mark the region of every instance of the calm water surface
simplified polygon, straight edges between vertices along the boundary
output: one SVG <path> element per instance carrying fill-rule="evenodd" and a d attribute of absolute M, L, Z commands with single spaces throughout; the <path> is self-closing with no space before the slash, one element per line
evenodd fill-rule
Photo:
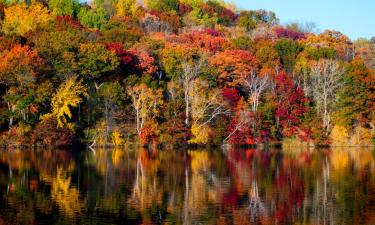
<path fill-rule="evenodd" d="M 0 151 L 0 224 L 375 224 L 375 163 L 373 149 L 349 149 L 313 150 L 225 150 L 173 150 L 103 150 L 74 152 L 65 150 L 17 151 Z"/>

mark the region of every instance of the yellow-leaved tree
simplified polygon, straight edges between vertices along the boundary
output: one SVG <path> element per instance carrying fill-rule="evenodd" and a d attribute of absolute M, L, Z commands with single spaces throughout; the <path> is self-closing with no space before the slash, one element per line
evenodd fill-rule
<path fill-rule="evenodd" d="M 131 97 L 132 101 L 132 105 L 134 109 L 136 118 L 137 131 L 138 135 L 141 135 L 143 128 L 147 124 L 154 118 L 159 114 L 159 108 L 163 103 L 162 94 L 161 90 L 155 90 L 148 87 L 144 84 L 128 88 L 127 93 Z"/>
<path fill-rule="evenodd" d="M 112 132 L 112 142 L 114 146 L 122 146 L 125 142 L 125 141 L 121 133 L 120 132 L 116 130 L 117 131 Z"/>
<path fill-rule="evenodd" d="M 115 3 L 116 13 L 119 16 L 130 16 L 137 17 L 141 15 L 142 11 L 140 5 L 139 5 L 137 0 L 118 0 L 116 4 Z"/>
<path fill-rule="evenodd" d="M 14 4 L 4 10 L 4 19 L 2 25 L 2 29 L 5 33 L 23 35 L 30 31 L 33 31 L 37 29 L 45 27 L 53 18 L 49 13 L 48 9 L 41 4 L 33 1 L 30 5 L 25 4 L 27 3 Z"/>
<path fill-rule="evenodd" d="M 331 136 L 332 144 L 336 146 L 344 146 L 348 144 L 349 140 L 349 135 L 348 131 L 344 126 L 336 125 L 335 125 L 331 132 Z"/>
<path fill-rule="evenodd" d="M 202 144 L 208 144 L 210 136 L 214 133 L 210 126 L 210 125 L 215 119 L 221 115 L 228 114 L 229 112 L 222 98 L 221 92 L 217 89 L 210 89 L 207 81 L 197 79 L 192 82 L 192 86 L 190 92 L 190 100 L 191 116 L 192 122 L 191 131 L 193 136 L 189 143 Z"/>
<path fill-rule="evenodd" d="M 51 102 L 52 108 L 52 112 L 43 117 L 47 117 L 51 116 L 56 117 L 58 124 L 58 128 L 66 127 L 73 130 L 73 124 L 68 122 L 67 118 L 71 119 L 73 116 L 70 108 L 76 108 L 82 100 L 82 96 L 87 94 L 87 89 L 85 85 L 75 77 L 71 77 L 62 84 L 54 95 Z"/>

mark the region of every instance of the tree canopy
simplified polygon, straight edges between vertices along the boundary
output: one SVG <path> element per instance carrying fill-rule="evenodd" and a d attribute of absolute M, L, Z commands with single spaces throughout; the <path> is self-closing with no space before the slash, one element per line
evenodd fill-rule
<path fill-rule="evenodd" d="M 307 144 L 324 145 L 343 143 L 369 146 L 375 137 L 375 83 L 375 41 L 371 39 L 360 39 L 354 42 L 339 31 L 329 30 L 314 33 L 311 25 L 290 24 L 283 27 L 274 12 L 263 10 L 241 10 L 222 0 L 98 0 L 83 3 L 77 0 L 55 0 L 43 1 L 28 1 L 2 1 L 0 5 L 1 30 L 0 41 L 0 144 L 7 144 L 9 135 L 14 136 L 11 140 L 19 139 L 18 143 L 47 143 L 72 144 L 73 140 L 100 145 L 123 145 L 127 142 L 136 142 L 142 144 L 187 144 L 198 145 L 226 143 L 240 145 L 252 145 L 268 143 L 280 143 L 286 140 L 296 140 Z M 44 128 L 50 129 L 52 135 L 64 137 L 48 137 Z M 14 135 L 15 130 L 23 135 Z"/>

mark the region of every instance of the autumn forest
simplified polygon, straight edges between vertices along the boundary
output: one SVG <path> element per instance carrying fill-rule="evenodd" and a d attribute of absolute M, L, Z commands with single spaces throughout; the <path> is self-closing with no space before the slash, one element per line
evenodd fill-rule
<path fill-rule="evenodd" d="M 220 0 L 94 0 L 88 4 L 75 0 L 0 0 L 0 144 L 4 147 L 33 146 L 67 146 L 83 143 L 93 146 L 122 146 L 129 143 L 138 143 L 142 145 L 220 145 L 225 144 L 242 146 L 276 144 L 295 144 L 322 146 L 369 146 L 375 143 L 375 38 L 352 40 L 338 31 L 330 30 L 316 32 L 312 24 L 289 23 L 281 25 L 276 14 L 265 10 L 240 10 L 233 5 Z"/>

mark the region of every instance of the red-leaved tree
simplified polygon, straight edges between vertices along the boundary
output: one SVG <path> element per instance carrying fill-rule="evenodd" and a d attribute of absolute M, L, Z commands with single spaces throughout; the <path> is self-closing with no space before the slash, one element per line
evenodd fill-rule
<path fill-rule="evenodd" d="M 276 105 L 275 117 L 279 131 L 284 137 L 290 137 L 294 135 L 302 135 L 306 133 L 300 126 L 301 124 L 301 118 L 307 110 L 306 105 L 307 99 L 304 94 L 301 88 L 295 85 L 291 77 L 285 72 L 280 72 L 275 78 L 276 87 L 275 91 Z"/>

